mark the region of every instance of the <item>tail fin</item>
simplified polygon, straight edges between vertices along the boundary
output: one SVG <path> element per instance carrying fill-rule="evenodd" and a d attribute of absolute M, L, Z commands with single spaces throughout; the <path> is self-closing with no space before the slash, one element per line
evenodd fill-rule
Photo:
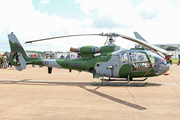
<path fill-rule="evenodd" d="M 135 37 L 146 42 L 147 42 L 138 32 L 134 32 Z"/>
<path fill-rule="evenodd" d="M 22 46 L 15 35 L 16 34 L 10 33 L 12 34 L 8 34 L 8 37 L 11 50 L 9 60 L 16 68 L 17 70 L 21 71 L 22 69 L 26 69 L 26 61 L 28 61 L 28 58 L 26 53 Z"/>

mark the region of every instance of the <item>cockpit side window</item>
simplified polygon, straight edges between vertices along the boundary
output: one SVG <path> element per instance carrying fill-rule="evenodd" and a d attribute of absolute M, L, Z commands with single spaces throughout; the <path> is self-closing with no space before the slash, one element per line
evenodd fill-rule
<path fill-rule="evenodd" d="M 138 52 L 130 52 L 129 54 L 130 58 L 130 62 L 133 62 L 131 63 L 136 62 L 148 62 L 148 60 L 146 56 L 146 54 Z"/>
<path fill-rule="evenodd" d="M 146 54 L 141 52 L 129 52 L 129 57 L 130 61 L 131 69 L 133 72 L 140 71 L 148 71 L 150 69 L 150 65 L 148 60 Z"/>

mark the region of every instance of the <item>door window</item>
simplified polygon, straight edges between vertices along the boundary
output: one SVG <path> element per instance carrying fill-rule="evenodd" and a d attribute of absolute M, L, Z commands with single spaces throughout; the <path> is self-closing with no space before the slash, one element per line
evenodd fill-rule
<path fill-rule="evenodd" d="M 127 63 L 128 63 L 128 58 L 127 53 L 122 52 L 124 53 L 120 53 L 120 62 L 124 64 Z"/>
<path fill-rule="evenodd" d="M 131 69 L 133 72 L 138 71 L 148 71 L 150 69 L 150 65 L 148 61 L 147 57 L 145 53 L 137 52 L 129 52 L 130 63 Z"/>

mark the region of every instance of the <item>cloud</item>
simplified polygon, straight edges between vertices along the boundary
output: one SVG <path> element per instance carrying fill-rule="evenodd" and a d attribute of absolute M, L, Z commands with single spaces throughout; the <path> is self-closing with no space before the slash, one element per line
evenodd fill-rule
<path fill-rule="evenodd" d="M 71 34 L 75 33 L 75 31 L 78 33 L 82 33 L 82 29 L 80 21 L 77 19 L 65 19 L 56 15 L 54 15 L 50 16 L 44 13 L 43 14 L 38 11 L 34 11 L 36 10 L 32 4 L 32 0 L 24 1 L 26 0 L 16 0 L 18 1 L 10 0 L 5 0 L 7 1 L 0 2 L 0 12 L 1 16 L 0 29 L 0 34 L 1 42 L 0 40 L 1 48 L 1 49 L 8 50 L 9 50 L 9 44 L 7 38 L 7 34 L 14 32 L 18 38 L 21 42 L 22 43 L 28 40 L 38 39 L 43 38 L 56 36 L 63 35 Z M 59 42 L 56 43 L 50 42 L 47 44 L 58 44 Z M 4 44 L 5 47 L 2 48 L 2 44 Z M 26 44 L 24 47 L 30 46 Z M 36 48 L 41 50 L 41 47 Z M 55 47 L 51 49 L 55 50 Z M 37 43 L 40 44 L 42 43 Z"/>
<path fill-rule="evenodd" d="M 92 24 L 93 27 L 96 28 L 106 28 L 111 29 L 119 27 L 124 28 L 124 27 L 127 28 L 128 26 L 122 24 L 108 18 L 104 17 L 98 19 L 97 20 L 96 18 Z"/>
<path fill-rule="evenodd" d="M 151 43 L 157 43 L 161 44 L 163 43 L 167 43 L 167 44 L 172 42 L 175 43 L 179 43 L 178 38 L 179 40 L 178 32 L 177 32 L 180 26 L 179 22 L 180 18 L 178 14 L 180 14 L 180 11 L 179 11 L 176 9 L 180 7 L 176 1 L 176 4 L 169 3 L 171 2 L 167 0 L 157 0 L 159 1 L 153 0 L 144 0 L 144 1 L 138 4 L 136 8 L 136 12 L 139 17 L 142 18 L 134 27 L 137 30 L 141 31 L 143 36 L 143 33 L 146 37 L 147 35 L 147 40 Z"/>
<path fill-rule="evenodd" d="M 85 0 L 87 1 L 81 0 L 76 0 L 76 2 L 81 4 L 82 11 L 85 13 L 90 16 L 92 13 L 96 18 L 95 20 L 94 18 L 93 26 L 99 28 L 107 28 L 111 29 L 117 27 L 126 27 L 128 28 L 133 25 L 137 18 L 132 5 L 126 0 L 113 0 L 109 1 L 99 0 Z M 95 14 L 97 15 L 94 15 Z"/>
<path fill-rule="evenodd" d="M 41 0 L 41 4 L 50 4 L 50 1 L 48 0 Z"/>
<path fill-rule="evenodd" d="M 82 25 L 85 27 L 92 27 L 93 22 L 94 20 L 89 18 L 85 18 L 84 20 L 83 18 Z"/>
<path fill-rule="evenodd" d="M 76 2 L 81 4 L 81 8 L 83 12 L 87 14 L 87 16 L 91 18 L 93 15 L 93 22 L 88 26 L 92 26 L 95 28 L 99 28 L 105 30 L 121 32 L 134 37 L 133 32 L 134 31 L 138 31 L 145 38 L 151 43 L 179 43 L 178 38 L 179 40 L 179 33 L 180 23 L 179 25 L 180 18 L 179 13 L 180 15 L 180 1 L 162 0 L 141 0 L 141 2 L 136 2 L 136 5 L 133 4 L 133 2 L 125 0 L 114 0 L 110 1 L 98 0 L 76 0 Z"/>
<path fill-rule="evenodd" d="M 85 14 L 91 14 L 91 10 L 94 10 L 96 8 L 100 8 L 100 6 L 102 2 L 102 0 L 75 0 L 75 3 L 80 3 L 81 5 L 80 6 L 82 10 Z"/>
<path fill-rule="evenodd" d="M 49 15 L 36 10 L 32 4 L 32 0 L 8 0 L 0 2 L 0 13 L 1 17 L 0 28 L 0 41 L 1 49 L 5 50 L 9 49 L 9 44 L 7 38 L 7 33 L 14 32 L 22 43 L 28 40 L 38 39 L 57 36 L 64 35 L 76 34 L 87 33 L 116 32 L 130 36 L 134 37 L 133 31 L 137 31 L 146 39 L 151 43 L 166 43 L 171 42 L 178 43 L 179 36 L 179 32 L 180 24 L 179 25 L 180 17 L 179 18 L 180 10 L 180 4 L 176 3 L 177 4 L 171 3 L 167 0 L 162 0 L 158 1 L 152 0 L 143 0 L 135 6 L 130 2 L 126 0 L 114 0 L 110 1 L 98 0 L 75 0 L 76 8 L 80 6 L 82 10 L 86 15 L 80 18 L 66 19 L 62 17 L 55 14 L 53 15 Z M 81 37 L 61 39 L 57 40 L 38 43 L 32 44 L 34 45 L 28 44 L 24 45 L 25 49 L 47 50 L 58 51 L 60 50 L 65 51 L 69 50 L 69 46 L 79 47 L 85 45 L 102 46 L 106 38 L 102 37 Z M 129 44 L 126 40 L 120 38 L 116 43 L 125 47 Z M 49 1 L 45 1 L 46 4 L 51 4 L 47 2 Z"/>
<path fill-rule="evenodd" d="M 164 0 L 157 0 L 159 1 L 155 0 L 145 0 L 142 2 L 140 2 L 136 8 L 136 11 L 138 15 L 144 19 L 155 19 L 159 16 L 158 15 L 165 11 L 169 10 L 170 6 L 168 1 Z"/>

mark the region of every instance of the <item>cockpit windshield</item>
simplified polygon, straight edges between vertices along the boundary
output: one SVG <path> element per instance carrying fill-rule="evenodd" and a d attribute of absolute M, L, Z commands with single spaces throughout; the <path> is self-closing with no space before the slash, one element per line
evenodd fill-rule
<path fill-rule="evenodd" d="M 168 71 L 169 70 L 169 66 L 166 61 L 167 60 L 165 60 L 159 55 L 155 53 L 149 51 L 147 52 L 149 57 L 149 58 L 151 62 L 151 65 L 154 66 L 155 73 L 158 75 L 158 74 L 162 74 Z"/>
<path fill-rule="evenodd" d="M 147 54 L 148 52 L 149 59 L 150 59 L 152 64 L 155 65 L 159 65 L 163 64 L 166 65 L 167 63 L 161 56 L 155 53 L 148 51 Z"/>

